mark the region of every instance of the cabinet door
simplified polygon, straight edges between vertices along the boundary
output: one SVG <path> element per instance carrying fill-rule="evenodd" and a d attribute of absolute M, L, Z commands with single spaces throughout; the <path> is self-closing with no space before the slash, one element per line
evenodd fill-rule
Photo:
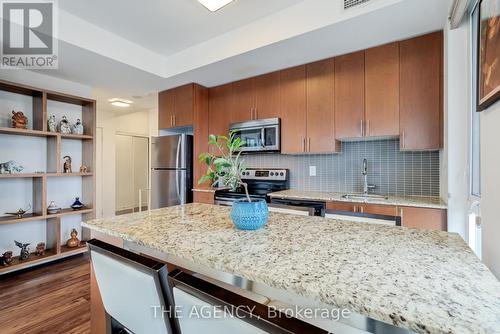
<path fill-rule="evenodd" d="M 280 89 L 280 105 L 282 126 L 281 127 L 281 152 L 287 154 L 297 154 L 304 153 L 305 149 L 306 133 L 306 70 L 305 65 L 304 65 L 280 71 L 280 78 L 281 82 Z"/>
<path fill-rule="evenodd" d="M 377 205 L 367 204 L 363 204 L 358 206 L 360 212 L 369 214 L 382 215 L 397 216 L 398 211 L 396 206 L 386 205 Z"/>
<path fill-rule="evenodd" d="M 421 229 L 434 230 L 447 231 L 447 211 L 440 209 L 432 209 L 409 207 L 399 207 L 399 214 L 402 219 L 402 226 L 404 227 Z"/>
<path fill-rule="evenodd" d="M 364 133 L 365 105 L 365 83 L 364 85 L 365 74 L 364 51 L 353 53 L 335 58 L 335 133 L 337 139 L 346 139 L 363 137 Z"/>
<path fill-rule="evenodd" d="M 159 92 L 159 98 L 158 102 L 159 110 L 159 129 L 173 128 L 174 103 L 175 97 L 175 93 L 173 89 L 170 90 Z"/>
<path fill-rule="evenodd" d="M 212 192 L 206 192 L 194 191 L 193 194 L 193 202 L 195 203 L 214 204 L 214 193 Z"/>
<path fill-rule="evenodd" d="M 254 82 L 255 86 L 255 111 L 254 116 L 256 119 L 277 118 L 280 114 L 280 71 L 271 73 L 256 77 Z"/>
<path fill-rule="evenodd" d="M 306 151 L 312 153 L 321 153 L 336 152 L 337 148 L 337 144 L 335 139 L 334 118 L 334 95 L 335 63 L 333 58 L 306 65 L 307 100 L 307 146 Z"/>
<path fill-rule="evenodd" d="M 427 150 L 438 149 L 442 147 L 442 118 L 443 108 L 442 104 L 443 46 L 443 32 L 438 32 L 400 42 L 400 122 L 401 150 Z"/>
<path fill-rule="evenodd" d="M 399 136 L 399 43 L 392 43 L 371 49 L 365 50 L 365 98 L 366 104 L 365 108 L 366 136 L 378 137 Z"/>
<path fill-rule="evenodd" d="M 352 212 L 356 212 L 356 206 L 354 203 L 346 202 L 327 202 L 326 204 L 326 208 L 329 210 L 342 211 Z"/>
<path fill-rule="evenodd" d="M 214 87 L 209 89 L 209 134 L 220 135 L 228 135 L 230 120 L 230 116 L 232 92 L 232 84 L 227 84 L 222 86 Z M 214 154 L 218 154 L 217 149 L 210 145 L 209 151 Z"/>
<path fill-rule="evenodd" d="M 173 122 L 175 127 L 189 126 L 193 124 L 193 118 L 194 96 L 194 84 L 189 84 L 187 85 L 181 86 L 174 89 L 175 95 L 175 102 L 174 117 Z"/>
<path fill-rule="evenodd" d="M 255 93 L 254 86 L 254 82 L 253 77 L 249 79 L 242 80 L 233 83 L 233 94 L 231 112 L 231 123 L 240 122 L 246 121 L 254 119 Z"/>
<path fill-rule="evenodd" d="M 194 103 L 193 126 L 193 168 L 193 180 L 194 188 L 201 189 L 206 189 L 210 187 L 209 181 L 202 184 L 198 184 L 199 179 L 206 173 L 207 169 L 206 164 L 199 162 L 199 155 L 202 153 L 208 152 L 209 148 L 208 144 L 209 126 L 209 120 L 208 89 L 199 85 L 194 84 Z"/>

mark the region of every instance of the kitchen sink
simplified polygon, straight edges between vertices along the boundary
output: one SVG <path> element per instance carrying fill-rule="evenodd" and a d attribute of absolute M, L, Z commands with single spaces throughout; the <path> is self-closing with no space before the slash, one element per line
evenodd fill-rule
<path fill-rule="evenodd" d="M 373 194 L 346 194 L 342 196 L 342 198 L 350 200 L 371 200 L 369 199 L 376 200 L 388 200 L 388 196 L 379 195 Z"/>

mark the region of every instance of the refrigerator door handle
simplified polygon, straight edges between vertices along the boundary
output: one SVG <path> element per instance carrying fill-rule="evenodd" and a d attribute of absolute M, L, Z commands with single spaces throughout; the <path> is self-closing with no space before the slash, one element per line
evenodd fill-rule
<path fill-rule="evenodd" d="M 181 151 L 182 137 L 180 137 L 179 136 L 177 145 L 176 160 L 176 168 L 181 168 L 180 164 L 181 156 Z"/>

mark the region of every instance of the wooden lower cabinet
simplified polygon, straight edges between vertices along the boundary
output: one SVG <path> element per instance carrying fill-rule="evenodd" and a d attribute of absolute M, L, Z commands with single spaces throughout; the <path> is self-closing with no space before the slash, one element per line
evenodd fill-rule
<path fill-rule="evenodd" d="M 358 205 L 358 208 L 359 212 L 369 214 L 384 215 L 393 216 L 397 216 L 398 211 L 396 206 L 386 205 L 382 205 L 365 204 L 361 205 Z"/>
<path fill-rule="evenodd" d="M 357 209 L 356 204 L 348 202 L 327 202 L 326 205 L 327 210 L 342 211 L 353 212 L 357 212 Z"/>
<path fill-rule="evenodd" d="M 441 209 L 429 209 L 425 208 L 405 207 L 399 207 L 399 214 L 402 219 L 402 226 L 404 227 L 421 229 L 447 231 L 447 210 Z"/>
<path fill-rule="evenodd" d="M 195 203 L 214 204 L 214 193 L 209 191 L 193 191 L 193 202 Z"/>

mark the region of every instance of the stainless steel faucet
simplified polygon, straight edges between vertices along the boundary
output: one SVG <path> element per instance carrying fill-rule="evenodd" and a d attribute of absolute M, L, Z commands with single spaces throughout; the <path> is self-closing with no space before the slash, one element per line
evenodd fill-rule
<path fill-rule="evenodd" d="M 363 161 L 363 169 L 362 174 L 364 179 L 363 186 L 363 194 L 367 195 L 371 189 L 375 189 L 376 187 L 377 186 L 368 184 L 368 162 L 366 158 L 364 158 Z"/>

